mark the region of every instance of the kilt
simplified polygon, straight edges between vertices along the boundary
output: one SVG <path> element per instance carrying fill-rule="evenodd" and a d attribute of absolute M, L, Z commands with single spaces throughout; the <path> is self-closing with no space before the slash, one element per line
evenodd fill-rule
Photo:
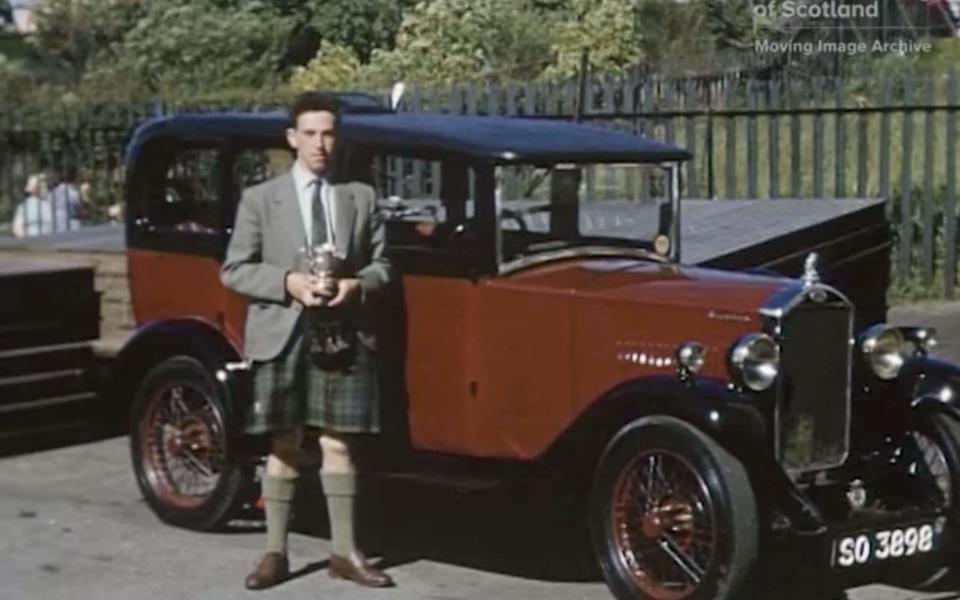
<path fill-rule="evenodd" d="M 375 357 L 373 352 L 358 342 L 355 362 L 348 368 L 341 370 L 327 370 L 317 367 L 309 357 L 302 318 L 288 345 L 278 357 L 271 361 L 254 363 L 254 402 L 247 416 L 244 430 L 251 435 L 309 427 L 319 428 L 344 433 L 373 433 L 379 431 L 379 395 Z"/>

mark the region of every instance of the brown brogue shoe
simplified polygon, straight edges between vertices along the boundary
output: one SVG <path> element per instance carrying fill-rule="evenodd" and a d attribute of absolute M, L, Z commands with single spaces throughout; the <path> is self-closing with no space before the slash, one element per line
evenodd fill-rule
<path fill-rule="evenodd" d="M 363 557 L 355 553 L 347 557 L 336 555 L 331 555 L 328 570 L 329 575 L 333 578 L 350 580 L 362 586 L 371 587 L 391 587 L 395 585 L 393 579 L 382 571 L 367 564 Z"/>
<path fill-rule="evenodd" d="M 280 583 L 289 577 L 289 564 L 286 556 L 278 552 L 268 552 L 261 559 L 255 570 L 246 577 L 245 582 L 246 589 L 251 590 L 259 590 L 272 587 Z"/>

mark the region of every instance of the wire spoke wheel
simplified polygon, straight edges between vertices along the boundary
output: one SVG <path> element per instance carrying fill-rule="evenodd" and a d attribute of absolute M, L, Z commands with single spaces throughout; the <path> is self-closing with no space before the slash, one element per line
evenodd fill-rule
<path fill-rule="evenodd" d="M 155 389 L 148 400 L 146 417 L 142 422 L 141 442 L 145 473 L 159 495 L 172 504 L 185 508 L 200 506 L 215 489 L 224 465 L 226 446 L 225 432 L 212 403 L 204 391 L 186 382 L 171 382 L 166 386 Z"/>
<path fill-rule="evenodd" d="M 606 582 L 618 600 L 735 600 L 752 597 L 759 588 L 756 568 L 759 539 L 757 504 L 744 465 L 715 441 L 694 426 L 671 416 L 647 416 L 624 426 L 607 445 L 597 469 L 591 491 L 589 518 L 594 545 Z"/>
<path fill-rule="evenodd" d="M 245 462 L 230 445 L 229 410 L 221 389 L 204 364 L 188 356 L 174 356 L 160 363 L 145 376 L 139 388 L 131 411 L 131 457 L 138 484 L 148 504 L 163 521 L 191 529 L 204 530 L 222 527 L 242 507 L 252 476 L 252 465 Z"/>
<path fill-rule="evenodd" d="M 918 459 L 912 466 L 912 470 L 919 472 L 928 477 L 940 493 L 943 507 L 948 509 L 954 506 L 953 481 L 949 465 L 943 446 L 927 434 L 916 430 L 909 433 L 918 451 Z"/>
<path fill-rule="evenodd" d="M 649 596 L 658 600 L 681 600 L 693 594 L 703 581 L 707 568 L 714 559 L 716 540 L 716 522 L 704 482 L 693 466 L 677 454 L 664 450 L 651 450 L 639 454 L 621 474 L 614 488 L 613 528 L 618 558 L 637 586 Z"/>

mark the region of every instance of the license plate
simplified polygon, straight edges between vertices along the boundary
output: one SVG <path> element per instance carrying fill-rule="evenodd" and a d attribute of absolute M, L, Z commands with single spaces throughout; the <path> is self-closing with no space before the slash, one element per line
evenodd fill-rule
<path fill-rule="evenodd" d="M 833 561 L 835 567 L 846 568 L 933 552 L 937 545 L 937 527 L 933 524 L 928 523 L 904 527 L 862 533 L 839 538 L 834 542 Z"/>

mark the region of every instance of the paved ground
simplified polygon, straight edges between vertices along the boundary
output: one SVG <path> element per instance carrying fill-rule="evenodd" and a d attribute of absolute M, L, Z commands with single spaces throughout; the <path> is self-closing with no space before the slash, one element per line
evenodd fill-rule
<path fill-rule="evenodd" d="M 321 561 L 329 548 L 321 514 L 304 514 L 290 544 L 297 577 L 281 587 L 258 595 L 242 590 L 242 579 L 261 547 L 262 534 L 255 523 L 230 533 L 198 534 L 161 525 L 140 498 L 128 464 L 126 439 L 118 437 L 0 459 L 0 600 L 53 600 L 62 599 L 133 600 L 195 598 L 209 600 L 249 597 L 272 599 L 369 598 L 456 600 L 490 599 L 607 600 L 611 597 L 575 550 L 583 540 L 581 527 L 507 492 L 459 493 L 409 484 L 380 485 L 378 498 L 363 509 L 363 540 L 382 551 L 399 587 L 391 591 L 368 591 L 326 578 Z M 939 326 L 943 335 L 942 354 L 960 360 L 960 305 L 933 304 L 892 310 L 892 320 Z M 855 600 L 902 600 L 930 597 L 876 585 L 851 591 Z M 310 513 L 309 502 L 301 512 Z"/>

